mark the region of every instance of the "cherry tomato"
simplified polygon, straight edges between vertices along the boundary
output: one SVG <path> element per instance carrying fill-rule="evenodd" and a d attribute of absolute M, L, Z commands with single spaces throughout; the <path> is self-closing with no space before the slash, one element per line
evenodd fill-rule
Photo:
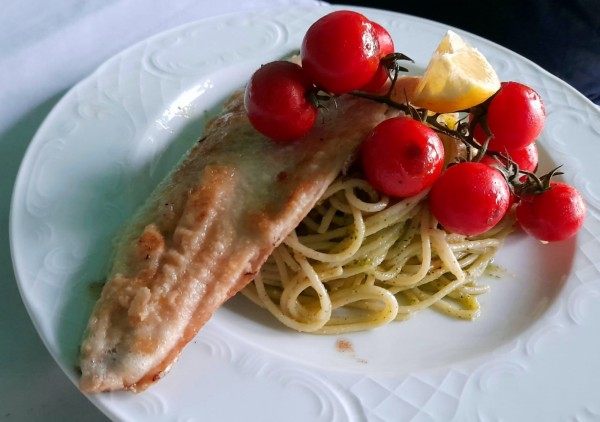
<path fill-rule="evenodd" d="M 549 242 L 565 240 L 575 235 L 583 224 L 586 212 L 586 206 L 580 194 L 573 186 L 560 182 L 551 182 L 549 189 L 537 194 L 524 195 L 516 208 L 517 221 L 524 231 L 542 241 Z"/>
<path fill-rule="evenodd" d="M 496 169 L 480 162 L 463 162 L 448 167 L 433 184 L 429 197 L 431 212 L 441 225 L 448 231 L 469 236 L 479 235 L 494 227 L 504 216 L 510 204 L 510 189 L 503 175 Z"/>
<path fill-rule="evenodd" d="M 379 46 L 380 52 L 380 57 L 385 57 L 385 56 L 394 52 L 394 43 L 392 38 L 388 31 L 382 26 L 376 22 L 371 21 L 371 25 L 373 26 Z"/>
<path fill-rule="evenodd" d="M 505 156 L 509 156 L 512 161 L 517 164 L 520 170 L 534 173 L 538 165 L 538 152 L 536 143 L 534 142 L 526 147 L 518 150 L 501 152 L 501 154 Z M 501 158 L 496 158 L 489 155 L 485 155 L 480 162 L 492 166 L 508 166 L 508 160 Z M 510 202 L 509 208 L 515 203 L 519 202 L 519 197 L 517 196 L 511 191 Z M 524 182 L 528 177 L 525 175 L 521 175 L 520 180 Z"/>
<path fill-rule="evenodd" d="M 384 194 L 395 197 L 407 197 L 412 196 L 431 186 L 442 170 L 444 159 L 444 151 L 442 142 L 436 132 L 421 122 L 407 117 L 398 117 L 386 120 L 375 127 L 361 147 L 361 159 L 363 170 L 368 181 L 375 189 Z"/>
<path fill-rule="evenodd" d="M 301 54 L 302 66 L 313 82 L 320 88 L 334 94 L 341 94 L 359 89 L 372 79 L 379 65 L 380 53 L 376 35 L 372 24 L 364 15 L 351 11 L 342 10 L 331 13 L 316 21 L 306 32 L 301 47 Z"/>
<path fill-rule="evenodd" d="M 275 61 L 262 66 L 253 74 L 245 90 L 244 104 L 250 121 L 254 128 L 266 136 L 277 141 L 290 141 L 304 136 L 314 126 L 318 112 L 316 107 L 307 99 L 307 93 L 314 87 L 299 65 L 285 61 Z"/>
<path fill-rule="evenodd" d="M 515 82 L 503 83 L 500 90 L 491 101 L 487 112 L 488 126 L 493 136 L 489 142 L 488 149 L 495 151 L 515 150 L 523 148 L 535 141 L 542 131 L 546 117 L 544 104 L 536 91 L 522 84 Z M 482 144 L 487 137 L 481 126 L 476 126 L 473 136 Z"/>
<path fill-rule="evenodd" d="M 394 45 L 392 37 L 387 30 L 376 22 L 371 22 L 374 28 L 380 51 L 380 59 L 394 52 Z M 377 93 L 384 86 L 388 79 L 388 75 L 385 66 L 380 63 L 375 73 L 375 74 L 367 84 L 359 89 L 366 92 Z"/>
<path fill-rule="evenodd" d="M 536 143 L 534 142 L 524 148 L 501 152 L 502 155 L 510 157 L 511 160 L 517 164 L 520 170 L 530 172 L 534 172 L 538 165 L 538 152 Z M 496 165 L 501 164 L 505 166 L 508 164 L 507 160 L 500 158 L 500 161 L 490 155 L 487 155 L 482 158 L 481 162 L 490 165 Z"/>
<path fill-rule="evenodd" d="M 538 165 L 538 152 L 536 142 L 533 142 L 526 147 L 518 150 L 510 151 L 505 151 L 501 154 L 510 156 L 511 160 L 516 163 L 520 170 L 534 173 Z M 508 161 L 502 158 L 499 160 L 489 155 L 485 155 L 480 162 L 490 165 L 501 165 L 508 166 Z M 510 202 L 509 208 L 515 203 L 519 202 L 520 198 L 511 191 Z M 520 181 L 525 181 L 527 178 L 526 174 L 520 177 Z"/>

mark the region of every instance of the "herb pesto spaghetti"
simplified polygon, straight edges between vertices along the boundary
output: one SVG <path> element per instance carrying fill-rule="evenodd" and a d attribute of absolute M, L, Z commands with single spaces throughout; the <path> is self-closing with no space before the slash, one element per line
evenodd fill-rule
<path fill-rule="evenodd" d="M 323 334 L 334 334 L 372 329 L 395 320 L 404 320 L 425 309 L 432 308 L 456 318 L 475 319 L 481 310 L 476 297 L 490 288 L 476 283 L 513 227 L 510 216 L 484 235 L 470 237 L 449 233 L 440 228 L 428 210 L 427 191 L 397 202 L 379 194 L 362 178 L 340 176 L 327 190 L 313 210 L 271 255 L 253 282 L 241 292 L 252 301 L 265 308 L 286 326 L 299 331 Z"/>

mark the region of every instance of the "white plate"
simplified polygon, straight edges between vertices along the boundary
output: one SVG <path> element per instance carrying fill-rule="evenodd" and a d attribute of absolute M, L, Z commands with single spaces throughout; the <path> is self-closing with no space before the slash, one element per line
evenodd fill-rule
<path fill-rule="evenodd" d="M 492 291 L 483 298 L 483 315 L 475 322 L 455 321 L 432 312 L 375 331 L 338 337 L 301 334 L 279 327 L 270 317 L 241 297 L 232 298 L 186 348 L 168 377 L 142 394 L 120 393 L 94 395 L 90 399 L 111 418 L 124 421 L 191 420 L 332 421 L 516 420 L 577 421 L 600 418 L 600 221 L 600 170 L 595 161 L 600 154 L 600 111 L 576 91 L 521 57 L 483 39 L 458 31 L 488 57 L 503 80 L 517 80 L 533 86 L 546 101 L 548 118 L 540 143 L 543 167 L 565 163 L 566 180 L 580 188 L 589 204 L 589 216 L 578 238 L 558 244 L 543 245 L 517 233 L 511 237 L 497 259 L 508 275 L 501 280 L 490 280 Z M 202 131 L 203 124 L 233 89 L 242 86 L 254 69 L 299 47 L 304 32 L 313 21 L 333 8 L 323 6 L 221 17 L 194 23 L 156 36 L 119 54 L 74 88 L 59 102 L 37 133 L 23 161 L 14 192 L 11 219 L 11 237 L 14 265 L 24 301 L 45 345 L 69 378 L 76 382 L 77 347 L 91 308 L 94 287 L 103 279 L 114 233 Z M 390 30 L 398 49 L 415 59 L 414 71 L 421 70 L 448 28 L 432 22 L 385 11 L 360 9 Z M 349 340 L 352 350 L 338 349 L 337 340 Z"/>

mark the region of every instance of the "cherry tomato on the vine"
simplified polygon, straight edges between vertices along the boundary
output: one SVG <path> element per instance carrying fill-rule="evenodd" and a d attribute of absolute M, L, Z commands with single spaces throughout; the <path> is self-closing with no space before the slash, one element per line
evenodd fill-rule
<path fill-rule="evenodd" d="M 438 178 L 433 185 L 429 195 L 430 206 L 432 214 L 447 231 L 470 236 L 481 234 L 494 227 L 504 216 L 510 204 L 510 189 L 503 175 L 496 169 L 480 162 L 463 162 L 448 167 Z"/>
<path fill-rule="evenodd" d="M 538 165 L 538 152 L 536 143 L 534 142 L 524 148 L 513 150 L 501 151 L 502 156 L 508 156 L 513 162 L 517 164 L 520 170 L 531 172 L 535 171 Z M 490 165 L 496 165 L 501 164 L 505 166 L 508 164 L 508 160 L 501 158 L 498 160 L 490 155 L 485 155 L 480 162 Z"/>
<path fill-rule="evenodd" d="M 580 194 L 573 186 L 560 182 L 551 182 L 549 189 L 537 194 L 523 195 L 515 210 L 518 223 L 524 231 L 542 241 L 551 242 L 565 240 L 575 235 L 583 224 L 586 212 L 586 206 Z"/>
<path fill-rule="evenodd" d="M 317 109 L 307 97 L 308 92 L 314 87 L 299 65 L 285 61 L 275 61 L 262 66 L 254 73 L 246 87 L 244 101 L 245 108 L 249 119 L 254 128 L 266 136 L 277 141 L 288 141 L 300 138 L 311 130 L 315 123 L 318 113 Z"/>
<path fill-rule="evenodd" d="M 431 186 L 442 170 L 444 159 L 444 153 L 443 144 L 436 132 L 423 123 L 408 117 L 398 117 L 386 120 L 376 126 L 364 142 L 361 148 L 361 162 L 366 178 L 375 189 L 384 194 L 395 197 L 407 197 L 412 196 Z"/>
<path fill-rule="evenodd" d="M 394 45 L 392 37 L 387 30 L 376 22 L 371 22 L 374 28 L 380 51 L 380 59 L 394 52 Z M 380 63 L 374 75 L 368 83 L 360 88 L 363 91 L 374 93 L 378 92 L 384 86 L 388 79 L 388 75 L 385 66 Z"/>
<path fill-rule="evenodd" d="M 488 149 L 495 151 L 515 150 L 523 148 L 535 141 L 542 131 L 546 118 L 545 108 L 541 98 L 538 93 L 529 87 L 517 82 L 502 83 L 501 90 L 491 99 L 487 113 L 487 121 L 490 131 L 493 136 L 489 142 Z M 486 140 L 487 136 L 482 128 L 478 125 L 475 129 L 474 134 L 475 139 L 482 143 Z"/>
<path fill-rule="evenodd" d="M 371 22 L 362 14 L 351 11 L 343 10 L 330 13 L 316 21 L 306 32 L 301 47 L 301 54 L 302 66 L 310 78 L 319 88 L 334 94 L 341 94 L 359 89 L 372 79 L 379 65 L 380 51 L 375 30 Z"/>

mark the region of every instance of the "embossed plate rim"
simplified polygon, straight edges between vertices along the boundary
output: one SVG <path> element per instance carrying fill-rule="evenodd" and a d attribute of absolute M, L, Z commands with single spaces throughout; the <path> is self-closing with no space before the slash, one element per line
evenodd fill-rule
<path fill-rule="evenodd" d="M 205 369 L 208 374 L 224 377 L 232 382 L 243 380 L 261 380 L 260 389 L 267 391 L 281 387 L 296 393 L 295 398 L 278 396 L 281 402 L 276 407 L 293 406 L 298 403 L 308 403 L 317 416 L 324 420 L 374 420 L 388 416 L 393 409 L 406 409 L 406 421 L 419 415 L 444 421 L 454 416 L 463 421 L 465 415 L 490 415 L 494 406 L 485 402 L 488 393 L 507 382 L 506 374 L 527 372 L 525 361 L 533 357 L 546 358 L 548 353 L 539 345 L 553 340 L 553 333 L 571 329 L 573 323 L 581 325 L 589 319 L 587 305 L 565 311 L 551 307 L 542 320 L 528 332 L 528 341 L 517 340 L 506 345 L 487 361 L 477 357 L 448 369 L 440 368 L 408 374 L 392 380 L 377 374 L 361 375 L 332 372 L 317 377 L 314 370 L 298 368 L 276 355 L 266 357 L 261 351 L 248 350 L 248 344 L 233 333 L 221 330 L 221 326 L 210 323 L 203 332 L 208 339 L 189 345 L 194 351 L 183 355 L 180 363 L 166 379 L 149 391 L 137 396 L 119 393 L 91 397 L 92 401 L 114 419 L 131 420 L 143 415 L 150 421 L 167 416 L 187 421 L 203 413 L 200 409 L 189 409 L 188 413 L 177 413 L 173 408 L 178 399 L 170 396 L 180 380 L 193 383 L 184 369 L 196 363 L 190 361 L 192 354 L 205 355 L 214 362 L 218 370 Z M 191 24 L 160 34 L 117 55 L 69 92 L 50 114 L 31 143 L 18 176 L 13 197 L 10 231 L 14 265 L 24 302 L 44 342 L 55 359 L 73 381 L 75 376 L 70 364 L 47 336 L 48 330 L 56 330 L 57 321 L 43 320 L 48 308 L 39 303 L 40 289 L 44 287 L 42 269 L 28 267 L 23 264 L 22 238 L 18 226 L 20 206 L 26 193 L 31 170 L 44 171 L 33 167 L 37 153 L 47 158 L 50 154 L 42 149 L 58 134 L 52 126 L 59 122 L 66 125 L 64 134 L 79 128 L 68 126 L 68 119 L 62 119 L 70 106 L 80 106 L 78 112 L 96 122 L 102 122 L 113 111 L 109 106 L 105 111 L 86 106 L 82 98 L 95 90 L 107 97 L 102 99 L 109 103 L 121 94 L 118 88 L 113 91 L 102 85 L 113 70 L 110 66 L 127 67 L 158 44 L 176 49 L 182 39 L 211 22 L 226 26 L 230 19 L 260 20 L 273 23 L 275 29 L 267 36 L 281 36 L 280 43 L 258 55 L 273 57 L 286 53 L 290 47 L 296 47 L 282 22 L 298 19 L 303 14 L 310 16 L 322 15 L 335 8 L 323 5 L 319 7 L 258 12 L 247 16 L 229 15 Z M 465 34 L 469 40 L 475 41 L 493 62 L 499 56 L 518 64 L 505 70 L 502 60 L 497 62 L 499 73 L 522 74 L 524 80 L 542 84 L 540 88 L 565 98 L 564 104 L 554 105 L 548 110 L 550 116 L 560 111 L 573 111 L 572 119 L 585 127 L 592 126 L 592 133 L 600 131 L 593 123 L 576 120 L 576 112 L 583 110 L 596 119 L 600 114 L 594 106 L 571 88 L 524 59 L 475 36 Z M 183 69 L 180 78 L 163 75 L 157 110 L 147 111 L 146 119 L 152 124 L 173 123 L 156 117 L 165 106 L 177 104 L 176 93 L 185 94 L 198 87 L 192 82 L 204 76 L 188 69 Z M 439 38 L 440 31 L 447 28 L 434 22 L 395 13 L 355 7 L 373 17 L 386 19 L 394 24 L 414 26 Z M 597 199 L 593 190 L 586 197 L 594 209 L 578 247 L 591 256 L 595 250 L 598 236 Z M 587 303 L 587 298 L 596 294 L 595 279 L 589 266 L 578 263 L 579 278 L 590 283 L 574 286 L 567 280 L 571 300 L 576 301 L 578 291 L 583 297 L 579 302 Z M 72 256 L 45 256 L 46 261 L 54 259 L 61 265 L 57 270 L 68 272 L 78 265 L 78 251 L 70 251 Z M 599 415 L 600 410 L 592 405 L 583 405 L 581 415 Z M 429 42 L 418 55 L 426 58 L 435 45 Z M 590 181 L 583 176 L 572 178 L 575 182 L 583 186 Z M 560 154 L 563 144 L 551 144 L 554 155 Z M 400 51 L 409 51 L 402 38 L 397 46 Z M 209 73 L 219 68 L 212 69 L 209 63 L 199 67 Z M 28 233 L 28 235 L 53 236 L 51 227 L 49 233 Z M 375 397 L 376 388 L 382 388 L 384 398 Z M 235 57 L 224 57 L 225 64 L 235 63 Z M 420 402 L 420 395 L 431 394 L 427 401 Z M 258 58 L 244 61 L 246 68 Z M 128 105 L 131 98 L 120 98 L 123 104 Z M 121 154 L 120 145 L 110 145 Z M 307 415 L 297 412 L 298 421 Z M 157 89 L 140 83 L 140 88 Z M 316 391 L 322 396 L 317 397 L 307 390 Z M 453 405 L 444 408 L 450 397 Z M 410 40 L 413 46 L 423 41 Z M 213 348 L 222 350 L 214 355 Z M 87 248 L 84 242 L 77 247 Z M 572 164 L 578 168 L 577 158 Z M 29 239 L 29 246 L 36 243 Z M 126 72 L 122 76 L 133 76 Z"/>

